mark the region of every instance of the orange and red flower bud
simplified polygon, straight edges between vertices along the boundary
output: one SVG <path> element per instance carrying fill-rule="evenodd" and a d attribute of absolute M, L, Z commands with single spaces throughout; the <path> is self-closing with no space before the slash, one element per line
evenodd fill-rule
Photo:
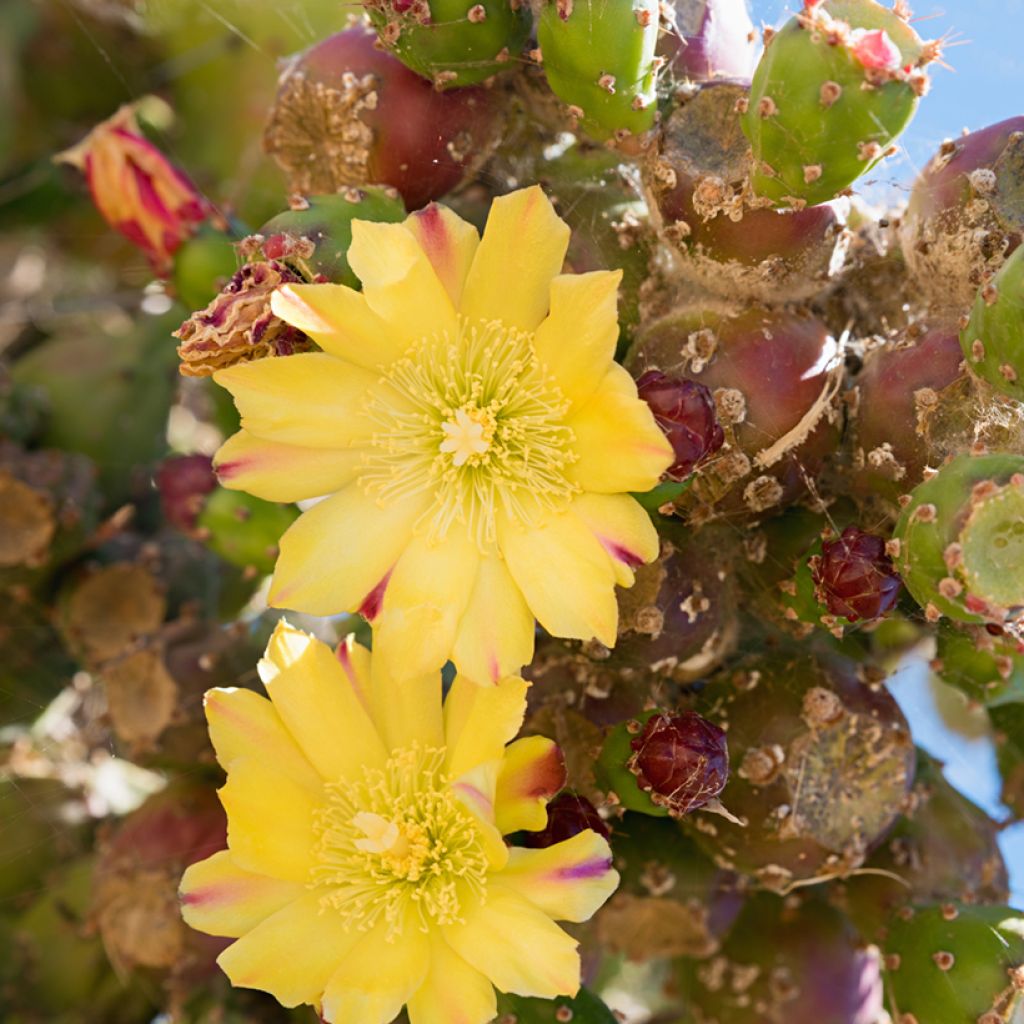
<path fill-rule="evenodd" d="M 142 134 L 136 115 L 136 105 L 124 105 L 112 116 L 95 127 L 80 143 L 58 155 L 56 159 L 76 166 L 84 173 L 94 202 L 99 212 L 110 225 L 145 253 L 157 273 L 166 274 L 170 268 L 171 257 L 178 248 L 210 214 L 209 205 L 185 174 Z"/>

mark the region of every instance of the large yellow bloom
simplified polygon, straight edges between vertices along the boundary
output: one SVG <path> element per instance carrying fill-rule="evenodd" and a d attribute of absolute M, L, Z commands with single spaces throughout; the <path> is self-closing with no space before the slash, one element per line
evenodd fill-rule
<path fill-rule="evenodd" d="M 657 556 L 657 535 L 645 512 L 627 492 L 649 490 L 673 460 L 672 450 L 625 369 L 614 363 L 619 271 L 560 275 L 570 231 L 537 186 L 495 200 L 483 237 L 448 209 L 433 204 L 399 224 L 355 222 L 348 262 L 363 283 L 362 293 L 340 285 L 288 285 L 273 295 L 273 312 L 313 338 L 323 351 L 233 366 L 214 377 L 235 396 L 243 427 L 216 456 L 222 483 L 277 502 L 332 495 L 305 513 L 284 535 L 270 596 L 271 604 L 320 615 L 358 610 L 375 624 L 375 648 L 399 675 L 435 669 L 451 657 L 468 678 L 493 684 L 532 658 L 534 617 L 555 636 L 615 642 L 617 619 L 614 585 L 631 586 L 635 567 Z"/>
<path fill-rule="evenodd" d="M 516 676 L 484 688 L 457 677 L 442 707 L 440 675 L 399 684 L 374 672 L 369 652 L 348 640 L 335 652 L 314 638 L 281 623 L 259 668 L 271 700 L 242 689 L 212 689 L 205 698 L 211 738 L 229 779 L 220 793 L 228 818 L 228 849 L 188 868 L 181 885 L 182 913 L 190 925 L 209 934 L 236 938 L 217 960 L 234 985 L 267 990 L 285 1005 L 313 1004 L 330 1024 L 388 1024 L 406 1003 L 412 1024 L 483 1024 L 496 1014 L 494 989 L 543 997 L 576 992 L 581 968 L 575 942 L 553 920 L 585 921 L 618 884 L 607 841 L 589 829 L 544 850 L 508 848 L 501 835 L 545 826 L 545 802 L 565 781 L 556 745 L 541 736 L 511 741 L 524 718 L 526 683 Z"/>

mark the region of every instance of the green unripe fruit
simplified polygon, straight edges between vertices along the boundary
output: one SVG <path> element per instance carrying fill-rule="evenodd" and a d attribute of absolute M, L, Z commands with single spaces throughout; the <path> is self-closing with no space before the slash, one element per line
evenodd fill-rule
<path fill-rule="evenodd" d="M 308 239 L 315 247 L 306 261 L 314 273 L 323 275 L 328 281 L 357 289 L 362 286 L 348 263 L 347 255 L 352 239 L 352 221 L 357 220 L 380 222 L 399 222 L 405 219 L 406 209 L 394 189 L 380 186 L 370 186 L 362 188 L 351 188 L 340 194 L 310 196 L 297 203 L 296 207 L 273 217 L 260 228 L 259 233 L 264 238 L 263 249 L 269 259 L 288 259 L 287 252 L 278 253 L 278 236 Z"/>
<path fill-rule="evenodd" d="M 1018 1019 L 1015 1013 L 1024 1003 L 1024 915 L 1008 907 L 947 904 L 917 908 L 910 915 L 898 915 L 891 925 L 885 945 L 887 989 L 894 1019 L 902 1021 L 916 1020 L 924 1024 L 997 1024 Z"/>
<path fill-rule="evenodd" d="M 967 326 L 960 334 L 961 348 L 970 369 L 999 392 L 1019 401 L 1024 400 L 1024 294 L 1024 247 L 1018 247 L 991 281 L 981 288 L 975 300 Z"/>
<path fill-rule="evenodd" d="M 798 206 L 828 202 L 876 164 L 909 122 L 928 83 L 921 66 L 935 56 L 935 48 L 924 44 L 902 15 L 871 0 L 828 0 L 807 6 L 770 39 L 755 73 L 742 127 L 754 151 L 751 179 L 755 192 L 779 204 Z"/>
<path fill-rule="evenodd" d="M 606 739 L 595 766 L 595 774 L 598 784 L 609 793 L 614 793 L 619 806 L 625 809 L 657 817 L 666 817 L 669 813 L 668 806 L 656 804 L 649 793 L 639 787 L 637 776 L 627 765 L 633 755 L 631 742 L 648 720 L 660 713 L 653 709 L 635 719 L 620 723 L 613 728 Z"/>
<path fill-rule="evenodd" d="M 659 8 L 656 0 L 559 0 L 543 0 L 537 30 L 547 80 L 553 92 L 573 109 L 583 129 L 597 140 L 643 133 L 654 125 L 656 113 L 656 72 L 661 62 L 655 55 L 659 32 Z"/>
<path fill-rule="evenodd" d="M 930 622 L 944 615 L 961 622 L 1003 624 L 1024 601 L 1024 457 L 1010 454 L 977 455 L 964 455 L 954 458 L 931 479 L 917 486 L 895 527 L 894 537 L 900 547 L 895 564 L 912 596 L 923 607 Z"/>
<path fill-rule="evenodd" d="M 207 546 L 227 562 L 245 569 L 253 568 L 261 575 L 267 575 L 273 571 L 277 555 L 277 546 L 282 534 L 298 518 L 299 512 L 295 506 L 270 503 L 241 492 L 221 488 L 213 492 L 207 499 L 197 519 L 197 526 Z"/>
<path fill-rule="evenodd" d="M 203 309 L 238 269 L 239 261 L 232 238 L 226 234 L 204 225 L 196 236 L 183 242 L 174 253 L 171 279 L 176 296 L 188 310 Z"/>
<path fill-rule="evenodd" d="M 439 90 L 475 84 L 514 66 L 513 61 L 526 42 L 531 23 L 529 5 L 508 0 L 364 0 L 364 6 L 385 48 L 411 69 L 434 83 Z"/>

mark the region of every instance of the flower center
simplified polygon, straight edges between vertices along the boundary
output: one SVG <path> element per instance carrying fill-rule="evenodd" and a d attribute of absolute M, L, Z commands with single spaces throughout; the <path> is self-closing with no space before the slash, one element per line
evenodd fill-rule
<path fill-rule="evenodd" d="M 314 825 L 317 836 L 310 885 L 321 892 L 321 908 L 342 913 L 348 925 L 365 931 L 384 921 L 389 938 L 399 935 L 406 923 L 424 927 L 458 921 L 464 898 L 483 895 L 488 864 L 476 825 L 469 811 L 458 801 L 443 770 L 444 750 L 413 748 L 396 750 L 383 769 L 364 769 L 363 779 L 327 785 L 327 805 L 319 811 Z"/>
<path fill-rule="evenodd" d="M 531 335 L 508 327 L 497 321 L 472 325 L 460 320 L 455 336 L 425 338 L 388 369 L 383 384 L 368 401 L 367 412 L 378 426 L 359 483 L 385 505 L 428 493 L 432 500 L 416 526 L 435 541 L 442 540 L 454 523 L 467 527 L 482 549 L 494 544 L 498 511 L 526 526 L 532 526 L 549 513 L 563 508 L 580 487 L 567 479 L 567 469 L 576 459 L 573 431 L 563 421 L 570 405 L 534 355 Z"/>

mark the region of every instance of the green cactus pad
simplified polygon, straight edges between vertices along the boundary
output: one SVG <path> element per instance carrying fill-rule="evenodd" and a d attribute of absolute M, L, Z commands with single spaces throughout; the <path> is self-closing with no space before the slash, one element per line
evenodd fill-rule
<path fill-rule="evenodd" d="M 397 3 L 393 0 L 364 0 L 364 5 L 383 45 L 407 66 L 442 89 L 472 85 L 515 66 L 514 60 L 527 40 L 531 22 L 528 4 L 499 0 L 416 0 L 412 3 Z"/>
<path fill-rule="evenodd" d="M 897 13 L 871 0 L 829 0 L 792 18 L 769 42 L 756 71 L 742 128 L 753 146 L 752 185 L 758 194 L 784 205 L 817 204 L 831 199 L 875 165 L 912 118 L 924 79 L 917 66 L 924 61 L 925 47 L 918 35 Z M 855 55 L 853 32 L 882 30 L 901 53 L 898 67 L 869 71 Z"/>
<path fill-rule="evenodd" d="M 915 909 L 911 915 L 900 915 L 892 922 L 885 946 L 887 989 L 894 1020 L 915 1020 L 925 1024 L 990 1024 L 1018 1019 L 1014 1013 L 1024 1002 L 1024 915 L 1008 907 L 946 904 Z"/>
<path fill-rule="evenodd" d="M 916 487 L 893 532 L 900 548 L 895 564 L 911 594 L 933 620 L 942 615 L 964 623 L 1003 622 L 1012 609 L 1024 604 L 1024 457 L 1007 453 L 977 456 L 963 455 L 954 458 L 931 479 Z"/>
<path fill-rule="evenodd" d="M 991 281 L 981 288 L 975 300 L 967 327 L 961 332 L 960 339 L 962 349 L 969 368 L 1003 394 L 1019 401 L 1024 400 L 1024 247 L 1018 247 Z"/>
<path fill-rule="evenodd" d="M 954 627 L 948 624 L 938 632 L 937 657 L 934 668 L 943 681 L 959 689 L 970 698 L 991 708 L 1010 703 L 1024 702 L 1024 656 L 1017 641 L 1007 636 L 993 636 L 980 627 Z"/>
<path fill-rule="evenodd" d="M 353 188 L 341 194 L 322 195 L 306 197 L 304 209 L 292 209 L 276 215 L 261 227 L 259 233 L 266 238 L 278 233 L 307 238 L 316 246 L 314 253 L 307 262 L 314 272 L 325 276 L 329 281 L 357 289 L 361 287 L 359 280 L 349 266 L 347 256 L 352 237 L 352 223 L 356 220 L 379 222 L 401 222 L 407 214 L 404 205 L 393 189 L 377 186 Z"/>
<path fill-rule="evenodd" d="M 639 134 L 648 130 L 656 120 L 656 73 L 659 63 L 655 55 L 659 28 L 659 6 L 654 0 L 543 0 L 538 21 L 538 34 L 547 80 L 553 92 L 573 109 L 585 131 L 601 141 L 625 133 Z"/>
<path fill-rule="evenodd" d="M 553 1024 L 570 1021 L 574 1024 L 616 1024 L 617 1018 L 599 997 L 583 987 L 574 997 L 560 996 L 553 1000 L 530 998 L 505 993 L 499 996 L 497 1021 L 514 1021 L 518 1024 Z"/>

